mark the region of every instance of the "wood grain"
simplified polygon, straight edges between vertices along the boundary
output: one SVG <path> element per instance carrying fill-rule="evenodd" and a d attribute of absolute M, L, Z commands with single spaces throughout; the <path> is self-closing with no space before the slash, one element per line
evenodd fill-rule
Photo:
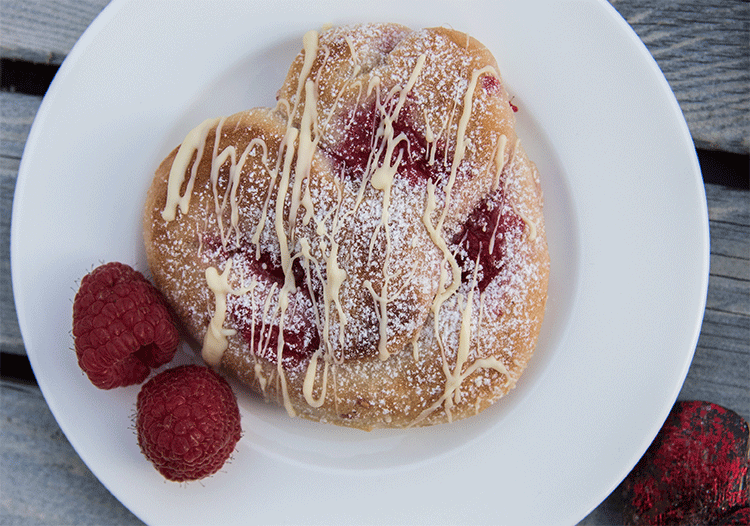
<path fill-rule="evenodd" d="M 3 0 L 0 6 L 0 56 L 32 62 L 54 64 L 61 64 L 83 32 L 106 6 L 110 0 L 47 0 L 43 1 L 15 0 Z"/>
<path fill-rule="evenodd" d="M 1 380 L 0 385 L 0 461 L 0 524 L 89 525 L 139 525 L 144 524 L 129 511 L 102 485 L 81 460 L 58 426 L 38 388 Z"/>
<path fill-rule="evenodd" d="M 750 153 L 750 2 L 739 0 L 666 1 L 662 0 L 609 0 L 637 33 L 659 65 L 673 90 L 683 112 L 697 147 L 740 153 Z"/>
<path fill-rule="evenodd" d="M 10 261 L 10 231 L 13 195 L 22 153 L 34 118 L 41 102 L 42 97 L 11 93 L 0 92 L 0 157 L 0 352 L 24 355 L 25 351 L 15 312 L 11 280 Z"/>
<path fill-rule="evenodd" d="M 19 160 L 0 157 L 0 352 L 21 355 L 25 355 L 25 350 L 18 324 L 15 308 L 11 280 L 10 255 L 10 236 L 11 208 L 16 176 L 18 171 Z"/>
<path fill-rule="evenodd" d="M 711 250 L 710 273 L 705 315 L 693 361 L 679 396 L 679 400 L 706 400 L 734 410 L 750 423 L 750 192 L 713 185 L 705 185 L 708 204 Z"/>
<path fill-rule="evenodd" d="M 664 73 L 682 109 L 697 147 L 744 153 L 750 153 L 750 44 L 748 38 L 750 27 L 750 2 L 739 0 L 666 1 L 662 0 L 609 0 L 642 39 Z M 60 64 L 88 25 L 107 4 L 108 0 L 33 0 L 3 0 L 0 15 L 0 56 L 37 62 Z"/>

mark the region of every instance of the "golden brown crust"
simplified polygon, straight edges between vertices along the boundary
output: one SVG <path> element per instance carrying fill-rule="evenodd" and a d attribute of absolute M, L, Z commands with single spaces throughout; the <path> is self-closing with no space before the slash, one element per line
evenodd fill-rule
<path fill-rule="evenodd" d="M 493 57 L 483 45 L 464 34 L 443 28 L 415 31 L 393 24 L 368 24 L 306 35 L 305 48 L 293 62 L 274 108 L 249 110 L 199 127 L 158 168 L 145 205 L 144 236 L 148 259 L 157 286 L 164 292 L 192 336 L 212 349 L 225 342 L 220 366 L 295 415 L 364 429 L 436 424 L 476 414 L 507 393 L 516 383 L 534 350 L 544 314 L 549 269 L 539 175 L 516 138 L 513 114 Z M 187 211 L 172 201 L 186 194 Z M 195 180 L 190 182 L 193 159 L 198 159 Z"/>

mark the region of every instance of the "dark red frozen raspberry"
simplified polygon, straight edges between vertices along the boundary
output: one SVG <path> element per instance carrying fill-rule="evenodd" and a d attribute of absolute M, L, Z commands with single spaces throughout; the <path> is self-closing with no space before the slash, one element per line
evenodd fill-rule
<path fill-rule="evenodd" d="M 216 473 L 231 455 L 241 436 L 241 419 L 235 395 L 225 379 L 208 367 L 193 365 L 185 365 L 161 372 L 144 384 L 137 398 L 137 414 L 136 427 L 139 445 L 144 455 L 166 479 L 178 482 L 197 480 Z"/>
<path fill-rule="evenodd" d="M 750 525 L 750 507 L 747 507 L 739 509 L 730 515 L 723 518 L 719 524 L 719 526 L 745 526 Z"/>
<path fill-rule="evenodd" d="M 744 419 L 735 413 L 717 405 L 705 402 L 677 402 L 654 441 L 644 456 L 623 483 L 624 519 L 627 524 L 651 525 L 677 525 L 746 524 L 750 495 L 748 468 L 748 426 Z"/>
<path fill-rule="evenodd" d="M 142 383 L 151 370 L 167 363 L 172 360 L 179 342 L 179 335 L 172 315 L 158 290 L 140 273 L 125 264 L 113 262 L 100 266 L 83 278 L 74 300 L 73 311 L 73 332 L 76 353 L 80 367 L 96 387 L 106 389 Z"/>

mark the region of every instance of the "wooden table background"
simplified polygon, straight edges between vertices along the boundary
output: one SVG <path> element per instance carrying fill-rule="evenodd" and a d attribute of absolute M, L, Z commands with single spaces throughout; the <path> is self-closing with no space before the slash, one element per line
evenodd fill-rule
<path fill-rule="evenodd" d="M 611 0 L 612 4 L 633 27 L 657 61 L 675 93 L 691 131 L 703 172 L 709 211 L 711 243 L 711 267 L 706 311 L 695 356 L 678 399 L 701 399 L 723 405 L 750 420 L 750 200 L 748 174 L 750 146 L 750 4 L 746 1 L 696 0 L 692 1 Z M 107 491 L 84 465 L 58 427 L 34 381 L 17 324 L 10 279 L 9 236 L 12 202 L 18 169 L 27 135 L 48 83 L 80 35 L 107 4 L 107 0 L 0 0 L 0 48 L 2 88 L 0 92 L 0 419 L 0 524 L 88 524 L 127 525 L 142 524 Z M 582 521 L 581 525 L 621 523 L 614 494 Z"/>

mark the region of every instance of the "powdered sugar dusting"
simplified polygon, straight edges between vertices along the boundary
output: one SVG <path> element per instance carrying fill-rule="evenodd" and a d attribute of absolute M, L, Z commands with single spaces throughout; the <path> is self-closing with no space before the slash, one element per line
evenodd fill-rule
<path fill-rule="evenodd" d="M 548 264 L 538 174 L 516 140 L 513 114 L 494 59 L 483 46 L 465 35 L 446 29 L 414 31 L 398 25 L 368 24 L 307 34 L 303 50 L 292 65 L 273 109 L 252 110 L 231 116 L 192 136 L 205 137 L 205 145 L 181 170 L 183 174 L 196 173 L 188 188 L 168 176 L 176 156 L 184 160 L 188 153 L 174 151 L 157 172 L 146 209 L 146 246 L 155 279 L 195 338 L 204 341 L 210 320 L 223 319 L 227 343 L 221 365 L 268 398 L 284 404 L 290 414 L 356 427 L 427 425 L 469 416 L 487 407 L 514 386 L 533 351 L 543 315 L 547 284 Z M 172 222 L 160 216 L 171 188 L 185 193 L 190 209 L 177 211 Z M 218 274 L 227 269 L 226 304 L 206 285 L 206 269 Z"/>

